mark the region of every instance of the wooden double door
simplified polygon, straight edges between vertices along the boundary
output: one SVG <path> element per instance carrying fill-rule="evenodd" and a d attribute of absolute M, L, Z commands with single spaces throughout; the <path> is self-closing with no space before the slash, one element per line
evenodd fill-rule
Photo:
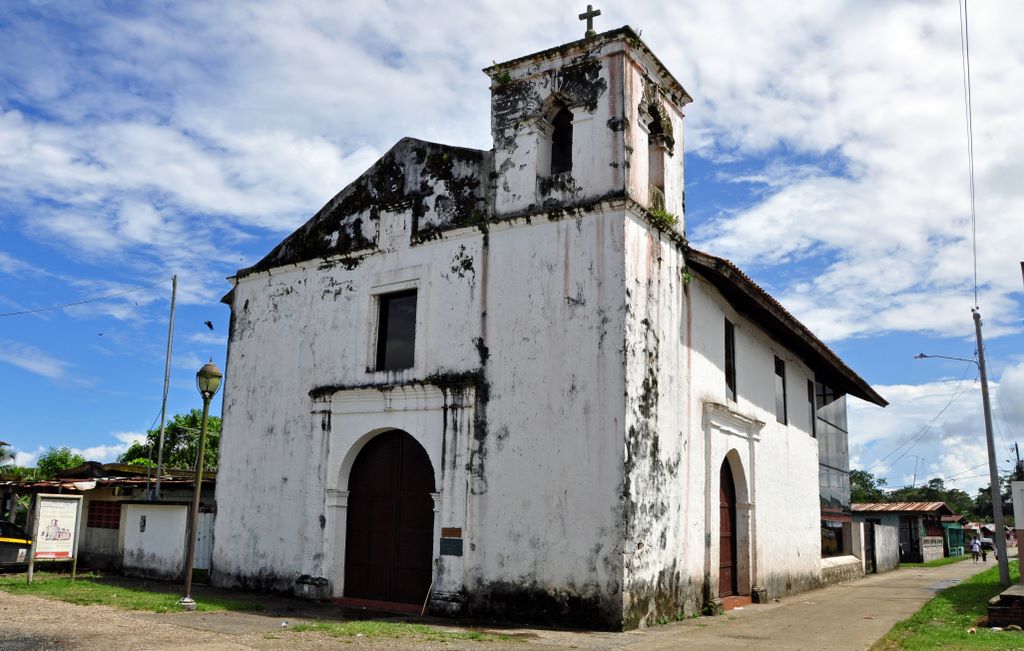
<path fill-rule="evenodd" d="M 433 468 L 424 448 L 406 432 L 393 430 L 375 436 L 358 454 L 350 473 L 345 548 L 344 597 L 403 603 L 418 604 L 424 601 L 431 582 L 434 519 L 432 494 L 435 489 Z"/>

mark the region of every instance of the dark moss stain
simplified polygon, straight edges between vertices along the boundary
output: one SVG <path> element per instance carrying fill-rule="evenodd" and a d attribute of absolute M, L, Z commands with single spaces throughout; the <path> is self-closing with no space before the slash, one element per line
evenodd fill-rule
<path fill-rule="evenodd" d="M 554 78 L 553 89 L 563 96 L 569 98 L 569 104 L 573 106 L 580 106 L 591 113 L 596 111 L 599 98 L 607 91 L 607 82 L 601 76 L 602 65 L 600 60 L 596 57 L 588 55 L 581 58 L 578 63 L 564 67 L 556 71 Z"/>
<path fill-rule="evenodd" d="M 571 586 L 564 590 L 549 589 L 540 585 L 529 576 L 515 581 L 497 581 L 480 584 L 470 591 L 467 604 L 469 614 L 476 617 L 484 617 L 513 622 L 524 622 L 611 631 L 622 629 L 621 600 L 616 594 L 609 594 L 599 585 Z"/>
<path fill-rule="evenodd" d="M 476 275 L 473 258 L 467 253 L 465 245 L 460 245 L 458 250 L 452 260 L 450 267 L 451 273 L 463 279 L 469 276 L 471 280 L 471 284 L 475 284 Z"/>
<path fill-rule="evenodd" d="M 486 220 L 487 210 L 483 183 L 487 154 L 482 151 L 430 143 L 406 138 L 398 143 L 365 173 L 339 193 L 305 224 L 287 238 L 254 266 L 240 271 L 239 276 L 288 264 L 319 258 L 328 258 L 376 248 L 377 225 L 383 212 L 397 213 L 410 212 L 413 219 L 413 238 L 429 239 L 433 229 L 444 230 Z M 420 223 L 432 208 L 437 213 L 430 226 Z M 359 257 L 349 256 L 349 265 L 358 265 Z"/>
<path fill-rule="evenodd" d="M 695 582 L 692 577 L 685 577 L 674 561 L 671 565 L 661 570 L 653 581 L 634 581 L 629 585 L 627 603 L 623 615 L 623 628 L 630 629 L 657 624 L 699 614 L 703 604 L 702 591 L 702 583 Z"/>
<path fill-rule="evenodd" d="M 482 337 L 476 337 L 473 341 L 478 354 L 481 367 L 485 366 L 490 356 L 489 350 Z"/>
<path fill-rule="evenodd" d="M 540 197 L 547 197 L 553 194 L 567 194 L 574 195 L 580 191 L 580 189 L 571 173 L 568 172 L 549 176 L 540 176 L 537 180 L 537 189 Z"/>

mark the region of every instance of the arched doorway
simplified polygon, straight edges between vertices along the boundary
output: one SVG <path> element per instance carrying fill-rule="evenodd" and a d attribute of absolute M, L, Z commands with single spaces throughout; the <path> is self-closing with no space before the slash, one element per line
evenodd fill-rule
<path fill-rule="evenodd" d="M 355 459 L 350 473 L 345 552 L 345 597 L 405 603 L 422 603 L 430 586 L 434 518 L 432 493 L 435 489 L 433 468 L 426 451 L 411 435 L 399 430 L 392 430 L 378 435 L 366 444 Z"/>
<path fill-rule="evenodd" d="M 730 462 L 726 458 L 721 466 L 720 475 L 720 518 L 719 597 L 729 596 L 738 594 L 738 571 L 736 497 L 735 483 Z"/>

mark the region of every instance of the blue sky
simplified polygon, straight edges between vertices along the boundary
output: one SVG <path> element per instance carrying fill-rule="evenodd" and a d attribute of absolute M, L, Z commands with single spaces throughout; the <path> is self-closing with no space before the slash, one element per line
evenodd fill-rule
<path fill-rule="evenodd" d="M 218 300 L 230 288 L 224 277 L 256 261 L 403 136 L 489 149 L 488 82 L 481 68 L 582 36 L 576 4 L 523 0 L 514 11 L 496 0 L 458 7 L 432 2 L 147 3 L 77 1 L 0 4 L 0 314 L 65 303 L 158 283 L 150 288 L 67 309 L 0 318 L 0 439 L 12 443 L 24 464 L 48 446 L 68 445 L 97 460 L 111 460 L 155 422 L 159 412 L 171 275 L 180 277 L 169 413 L 200 406 L 193 373 L 210 357 L 223 368 L 229 312 Z M 616 3 L 601 5 L 600 30 L 631 24 L 696 99 L 686 112 L 687 233 L 696 246 L 733 259 L 832 346 L 893 404 L 885 410 L 851 401 L 851 460 L 901 486 L 914 475 L 948 477 L 969 491 L 986 482 L 977 372 L 955 362 L 912 360 L 920 352 L 970 357 L 975 349 L 970 309 L 974 303 L 958 5 L 944 2 L 773 3 L 770 12 L 748 2 Z M 988 342 L 1000 453 L 1024 432 L 1024 294 L 1019 263 L 1024 257 L 1024 128 L 1024 55 L 1006 5 L 970 5 L 980 301 Z M 899 459 L 898 443 L 923 431 L 920 441 Z"/>

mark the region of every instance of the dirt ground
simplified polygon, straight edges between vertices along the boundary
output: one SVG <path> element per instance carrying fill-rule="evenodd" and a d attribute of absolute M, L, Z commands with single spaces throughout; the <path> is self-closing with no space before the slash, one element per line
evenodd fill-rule
<path fill-rule="evenodd" d="M 486 642 L 460 641 L 442 643 L 411 639 L 356 637 L 337 638 L 314 632 L 290 632 L 281 623 L 296 624 L 307 619 L 296 619 L 268 613 L 234 612 L 160 614 L 122 610 L 106 606 L 82 606 L 26 595 L 0 593 L 0 651 L 109 651 L 113 649 L 164 650 L 181 649 L 199 649 L 209 651 L 279 650 L 356 648 L 407 649 L 452 649 L 484 647 L 488 649 L 527 649 L 531 645 L 520 642 Z"/>

